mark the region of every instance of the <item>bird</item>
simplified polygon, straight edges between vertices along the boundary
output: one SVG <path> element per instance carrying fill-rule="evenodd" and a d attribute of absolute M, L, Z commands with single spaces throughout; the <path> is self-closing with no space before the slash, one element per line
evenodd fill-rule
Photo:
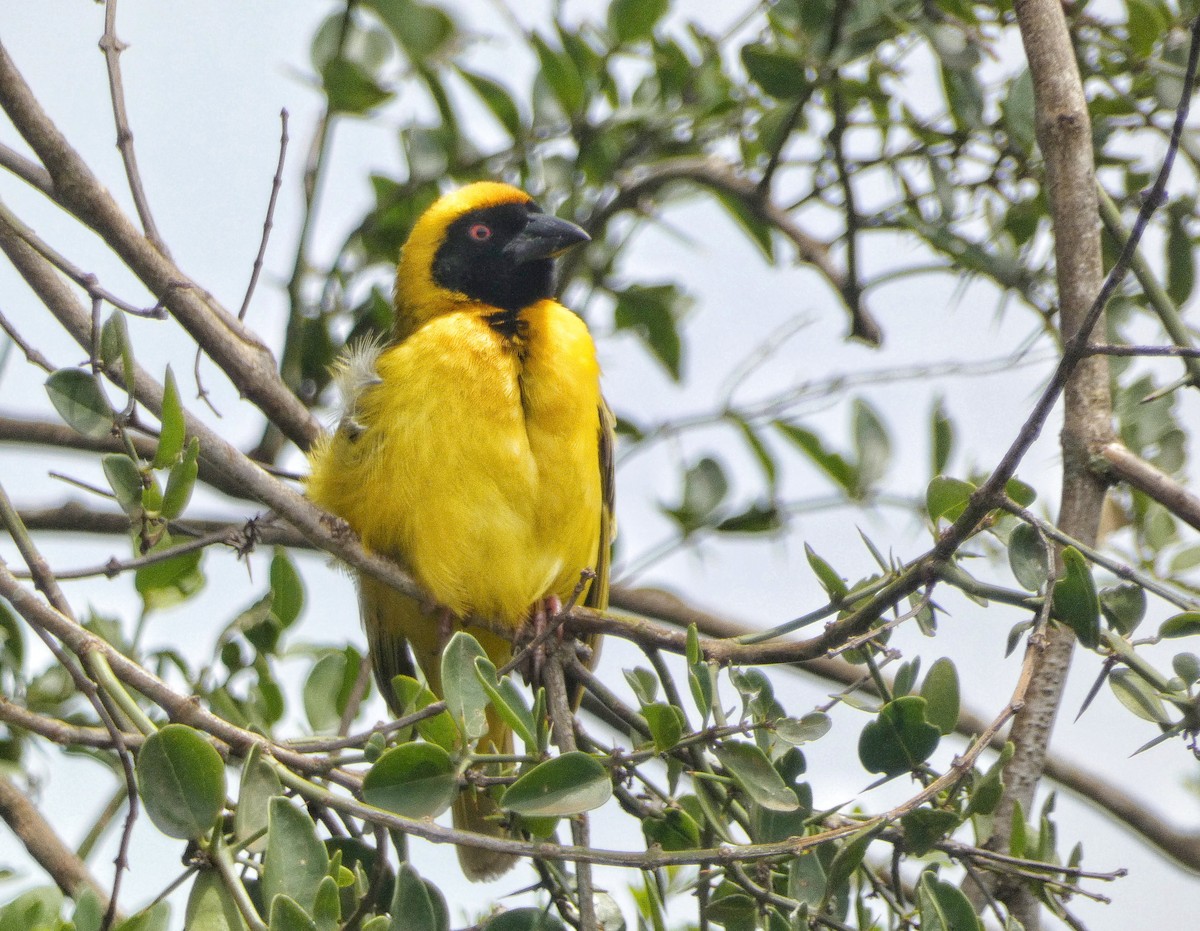
<path fill-rule="evenodd" d="M 314 503 L 348 523 L 368 550 L 394 558 L 409 572 L 428 599 L 411 598 L 364 574 L 357 576 L 360 607 L 376 681 L 393 714 L 401 714 L 392 677 L 420 669 L 433 692 L 441 697 L 439 657 L 450 635 L 471 618 L 482 618 L 512 634 L 552 615 L 574 596 L 590 607 L 607 607 L 611 542 L 614 534 L 613 417 L 601 393 L 596 347 L 583 320 L 555 299 L 554 259 L 590 239 L 581 227 L 542 211 L 530 194 L 503 182 L 479 181 L 442 195 L 419 217 L 401 250 L 395 277 L 393 328 L 389 339 L 360 343 L 347 351 L 335 373 L 343 394 L 343 412 L 336 430 L 311 451 L 307 493 Z M 453 805 L 454 826 L 492 836 L 510 836 L 495 802 L 481 789 L 466 788 Z M 514 865 L 513 855 L 461 845 L 457 851 L 465 876 L 476 881 L 496 878 Z M 512 658 L 511 640 L 477 626 L 470 629 L 497 668 Z M 513 752 L 510 726 L 489 709 L 489 730 L 478 746 L 501 754 Z"/>

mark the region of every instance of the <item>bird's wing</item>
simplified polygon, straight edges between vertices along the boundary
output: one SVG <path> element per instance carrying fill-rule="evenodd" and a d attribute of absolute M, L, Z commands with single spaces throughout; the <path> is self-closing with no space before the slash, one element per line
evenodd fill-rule
<path fill-rule="evenodd" d="M 614 438 L 615 418 L 607 403 L 601 398 L 599 409 L 599 425 L 598 464 L 601 480 L 601 493 L 600 537 L 595 568 L 595 575 L 584 601 L 586 606 L 604 610 L 608 605 L 612 543 L 616 536 Z"/>

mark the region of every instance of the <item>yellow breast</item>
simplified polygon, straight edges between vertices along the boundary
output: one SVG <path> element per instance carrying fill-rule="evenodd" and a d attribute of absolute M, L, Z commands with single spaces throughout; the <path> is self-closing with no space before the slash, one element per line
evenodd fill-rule
<path fill-rule="evenodd" d="M 519 626 L 532 603 L 554 593 L 565 600 L 575 587 L 581 570 L 595 563 L 600 532 L 601 482 L 598 461 L 599 374 L 593 344 L 581 319 L 548 299 L 523 310 L 519 335 L 510 341 L 488 324 L 477 307 L 437 316 L 377 359 L 379 383 L 363 390 L 355 403 L 355 430 L 342 430 L 313 456 L 309 493 L 316 503 L 347 520 L 369 548 L 397 557 L 436 601 L 460 615 L 473 614 Z"/>

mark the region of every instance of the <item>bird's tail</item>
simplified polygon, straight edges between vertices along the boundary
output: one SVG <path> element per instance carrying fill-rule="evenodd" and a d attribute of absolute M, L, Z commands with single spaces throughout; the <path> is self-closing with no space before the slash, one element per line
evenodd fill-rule
<path fill-rule="evenodd" d="M 440 672 L 440 657 L 443 645 L 437 632 L 436 619 L 424 610 L 418 602 L 369 577 L 359 576 L 361 606 L 377 683 L 394 715 L 404 713 L 390 684 L 396 675 L 415 676 L 418 665 L 435 695 L 443 695 Z M 468 787 L 457 797 L 452 810 L 454 828 L 497 838 L 512 837 L 504 825 L 501 810 L 484 789 Z M 465 875 L 472 881 L 493 879 L 510 869 L 518 859 L 514 855 L 482 848 L 458 846 L 458 856 Z M 513 735 L 507 723 L 490 706 L 487 710 L 489 730 L 479 744 L 480 750 L 504 754 L 513 754 Z M 496 666 L 503 665 L 511 654 L 511 644 L 486 630 L 472 630 Z"/>

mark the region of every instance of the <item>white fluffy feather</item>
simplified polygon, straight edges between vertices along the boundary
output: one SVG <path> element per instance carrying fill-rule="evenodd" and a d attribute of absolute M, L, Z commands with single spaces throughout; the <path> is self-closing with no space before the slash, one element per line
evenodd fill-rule
<path fill-rule="evenodd" d="M 333 369 L 333 380 L 340 393 L 342 401 L 342 412 L 339 422 L 338 430 L 357 434 L 362 428 L 356 419 L 358 401 L 363 391 L 381 382 L 377 369 L 377 361 L 386 345 L 386 337 L 380 333 L 361 339 L 346 348 Z"/>

